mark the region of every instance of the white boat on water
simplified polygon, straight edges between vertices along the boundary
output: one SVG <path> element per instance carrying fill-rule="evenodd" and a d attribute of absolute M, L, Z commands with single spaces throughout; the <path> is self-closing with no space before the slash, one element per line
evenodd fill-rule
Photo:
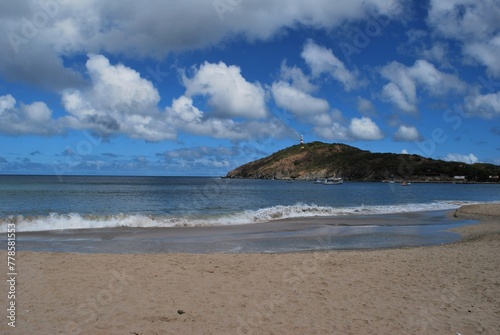
<path fill-rule="evenodd" d="M 337 177 L 329 177 L 331 178 L 326 178 L 323 183 L 325 185 L 338 185 L 343 183 L 343 178 Z"/>
<path fill-rule="evenodd" d="M 324 183 L 324 179 L 317 178 L 312 182 L 315 184 L 322 184 Z"/>

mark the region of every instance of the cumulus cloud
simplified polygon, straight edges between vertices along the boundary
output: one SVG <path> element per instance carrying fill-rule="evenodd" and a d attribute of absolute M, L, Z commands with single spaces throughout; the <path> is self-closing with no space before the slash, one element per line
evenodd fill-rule
<path fill-rule="evenodd" d="M 417 110 L 417 104 L 418 100 L 417 93 L 417 88 L 421 88 L 431 95 L 438 96 L 443 95 L 449 92 L 460 92 L 465 90 L 466 86 L 456 75 L 448 74 L 437 70 L 434 65 L 425 60 L 417 60 L 411 68 L 398 62 L 394 61 L 380 69 L 381 76 L 391 82 L 384 86 L 382 90 L 382 98 L 387 101 L 392 103 L 400 110 L 406 113 L 415 113 Z"/>
<path fill-rule="evenodd" d="M 291 86 L 303 92 L 308 93 L 314 92 L 318 87 L 310 82 L 310 77 L 303 73 L 302 69 L 296 66 L 288 67 L 285 61 L 281 63 L 280 74 L 280 78 L 282 81 L 289 82 Z"/>
<path fill-rule="evenodd" d="M 214 114 L 220 117 L 241 117 L 258 119 L 259 118 L 265 118 L 267 114 L 265 103 L 265 93 L 263 88 L 257 82 L 256 84 L 248 82 L 241 74 L 241 69 L 237 66 L 233 65 L 229 66 L 222 62 L 215 64 L 206 62 L 200 66 L 200 68 L 195 70 L 195 74 L 190 78 L 184 75 L 183 80 L 186 90 L 185 96 L 190 97 L 200 95 L 208 97 L 208 102 L 214 110 Z"/>
<path fill-rule="evenodd" d="M 90 54 L 86 63 L 89 85 L 84 89 L 73 89 L 62 91 L 62 104 L 67 114 L 57 119 L 52 118 L 52 112 L 43 102 L 35 102 L 29 105 L 17 104 L 15 98 L 10 95 L 0 96 L 0 132 L 13 135 L 27 134 L 50 135 L 73 129 L 88 130 L 100 137 L 107 137 L 122 134 L 131 138 L 154 142 L 175 139 L 180 131 L 196 135 L 239 141 L 251 139 L 259 140 L 295 136 L 295 131 L 291 130 L 279 119 L 267 116 L 264 99 L 265 95 L 260 85 L 247 82 L 241 75 L 238 67 L 219 64 L 204 63 L 191 78 L 184 78 L 186 93 L 172 100 L 172 104 L 161 110 L 158 105 L 160 101 L 160 94 L 151 82 L 141 77 L 138 72 L 122 64 L 112 65 L 105 56 Z M 197 95 L 206 95 L 208 102 L 215 108 L 206 113 L 194 105 L 193 97 Z"/>
<path fill-rule="evenodd" d="M 325 139 L 332 140 L 350 141 L 367 140 L 380 140 L 384 138 L 384 136 L 377 124 L 368 117 L 356 118 L 351 119 L 347 125 L 339 111 L 334 111 L 330 113 L 317 116 L 313 118 L 314 126 L 313 131 L 319 136 Z"/>
<path fill-rule="evenodd" d="M 466 97 L 464 103 L 464 109 L 469 115 L 473 115 L 481 117 L 488 119 L 491 119 L 500 115 L 500 92 L 495 93 L 487 94 L 484 95 L 477 94 Z"/>
<path fill-rule="evenodd" d="M 285 29 L 293 29 L 298 26 L 304 26 L 322 29 L 333 29 L 347 20 L 359 20 L 372 15 L 397 16 L 400 11 L 388 10 L 399 6 L 391 6 L 398 1 L 374 0 L 345 0 L 332 2 L 328 0 L 297 1 L 279 0 L 270 2 L 263 0 L 235 2 L 226 2 L 225 10 L 218 9 L 215 1 L 193 0 L 170 2 L 159 0 L 147 0 L 139 2 L 130 0 L 115 0 L 105 1 L 27 0 L 20 2 L 1 2 L 0 30 L 7 33 L 0 35 L 0 72 L 9 78 L 47 87 L 53 89 L 78 88 L 85 83 L 81 76 L 69 66 L 64 64 L 62 57 L 71 55 L 93 53 L 124 54 L 132 56 L 162 58 L 173 52 L 197 49 L 215 45 L 232 37 L 237 36 L 251 41 L 268 39 Z M 43 20 L 35 21 L 43 16 Z"/>
<path fill-rule="evenodd" d="M 238 141 L 252 138 L 285 137 L 292 133 L 280 120 L 267 118 L 264 101 L 264 92 L 260 85 L 247 82 L 241 75 L 239 67 L 222 64 L 203 63 L 192 77 L 183 76 L 183 82 L 187 88 L 185 94 L 173 99 L 172 104 L 161 110 L 157 107 L 161 97 L 151 82 L 143 78 L 134 70 L 121 64 L 113 65 L 102 55 L 90 55 L 87 64 L 88 71 L 91 81 L 91 87 L 85 90 L 66 90 L 63 95 L 63 105 L 71 115 L 64 119 L 68 127 L 79 129 L 89 129 L 102 136 L 108 136 L 116 134 L 124 134 L 129 137 L 150 141 L 173 140 L 180 131 L 196 135 L 227 139 Z M 208 102 L 214 109 L 209 112 L 204 112 L 193 103 L 193 96 L 206 96 Z M 243 117 L 251 120 L 240 122 L 232 119 Z M 257 118 L 264 120 L 253 120 Z"/>
<path fill-rule="evenodd" d="M 331 140 L 346 141 L 350 141 L 354 140 L 352 137 L 349 129 L 338 122 L 331 122 L 329 123 L 322 123 L 324 124 L 318 123 L 313 129 L 316 134 L 321 137 L 325 139 Z"/>
<path fill-rule="evenodd" d="M 444 37 L 454 39 L 458 41 L 462 44 L 462 52 L 466 57 L 470 57 L 479 63 L 487 67 L 488 72 L 493 76 L 497 77 L 500 76 L 500 65 L 497 59 L 497 55 L 500 54 L 500 37 L 499 33 L 500 25 L 500 7 L 497 0 L 485 0 L 481 1 L 459 0 L 442 1 L 438 0 L 431 0 L 428 15 L 427 21 L 437 34 Z"/>
<path fill-rule="evenodd" d="M 41 135 L 51 135 L 59 133 L 59 121 L 52 119 L 52 112 L 46 104 L 42 102 L 34 102 L 30 104 L 17 103 L 16 99 L 12 95 L 8 94 L 9 95 L 0 96 L 0 132 L 11 135 L 24 135 L 28 134 Z"/>
<path fill-rule="evenodd" d="M 303 73 L 301 69 L 295 66 L 289 68 L 284 60 L 281 65 L 280 72 L 280 80 L 274 82 L 269 89 L 277 106 L 289 111 L 294 115 L 304 121 L 309 122 L 311 117 L 315 117 L 320 114 L 328 113 L 330 109 L 329 103 L 324 99 L 314 97 L 311 93 L 317 89 L 316 85 L 311 84 L 310 77 Z"/>
<path fill-rule="evenodd" d="M 349 127 L 350 131 L 355 138 L 361 140 L 379 140 L 384 138 L 383 134 L 377 125 L 368 117 L 364 117 L 360 118 L 352 118 Z"/>
<path fill-rule="evenodd" d="M 16 104 L 16 102 L 15 98 L 11 95 L 10 94 L 8 95 L 0 96 L 0 115 L 2 115 L 5 111 L 13 109 Z"/>
<path fill-rule="evenodd" d="M 399 86 L 392 82 L 385 85 L 382 90 L 382 98 L 386 101 L 390 102 L 396 106 L 400 111 L 407 113 L 415 113 L 417 110 L 416 104 L 417 100 L 416 93 L 416 88 L 414 83 L 410 81 L 406 81 L 402 83 L 405 86 Z"/>
<path fill-rule="evenodd" d="M 414 141 L 420 141 L 421 137 L 416 127 L 412 126 L 409 126 L 401 125 L 395 133 L 393 137 L 395 141 L 409 141 L 407 142 Z"/>
<path fill-rule="evenodd" d="M 232 140 L 237 141 L 252 139 L 260 140 L 266 138 L 280 138 L 294 136 L 295 132 L 287 127 L 284 123 L 276 118 L 269 118 L 263 121 L 257 120 L 250 120 L 242 122 L 238 122 L 232 119 L 221 118 L 216 116 L 211 116 L 203 112 L 193 105 L 193 100 L 185 95 L 173 100 L 172 105 L 165 108 L 165 119 L 169 125 L 173 126 L 179 131 L 184 131 L 191 134 Z"/>
<path fill-rule="evenodd" d="M 115 65 L 110 64 L 108 59 L 101 55 L 89 55 L 86 65 L 91 82 L 91 87 L 83 90 L 65 90 L 62 97 L 63 106 L 70 115 L 65 118 L 67 126 L 76 129 L 89 129 L 102 136 L 108 136 L 121 133 L 133 138 L 155 141 L 175 138 L 176 132 L 168 123 L 164 121 L 157 107 L 160 97 L 158 92 L 151 82 L 141 77 L 139 73 L 132 69 L 121 64 Z"/>
<path fill-rule="evenodd" d="M 449 153 L 445 158 L 444 156 L 444 160 L 447 161 L 463 162 L 469 164 L 473 164 L 477 162 L 478 162 L 478 158 L 473 154 L 466 155 L 453 153 Z"/>
<path fill-rule="evenodd" d="M 317 44 L 313 40 L 307 41 L 301 54 L 302 57 L 310 68 L 313 77 L 318 77 L 323 74 L 327 74 L 336 80 L 343 84 L 344 88 L 348 91 L 357 86 L 358 82 L 355 74 L 350 71 L 345 67 L 344 63 L 335 56 L 331 50 Z"/>
<path fill-rule="evenodd" d="M 271 90 L 275 101 L 277 105 L 291 112 L 297 116 L 304 116 L 325 113 L 330 109 L 329 104 L 326 100 L 314 97 L 298 89 L 283 81 L 273 83 Z"/>

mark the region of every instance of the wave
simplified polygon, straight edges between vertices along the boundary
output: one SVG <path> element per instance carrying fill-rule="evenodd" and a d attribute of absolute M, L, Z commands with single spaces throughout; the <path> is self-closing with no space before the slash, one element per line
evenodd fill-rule
<path fill-rule="evenodd" d="M 0 233 L 7 232 L 8 224 L 15 224 L 17 232 L 86 229 L 95 229 L 125 227 L 142 228 L 164 227 L 237 225 L 276 221 L 282 219 L 321 216 L 366 215 L 384 214 L 457 209 L 460 205 L 478 203 L 469 201 L 439 201 L 437 202 L 429 203 L 394 205 L 378 205 L 347 207 L 333 207 L 299 203 L 288 206 L 276 206 L 255 210 L 248 210 L 232 214 L 204 216 L 200 215 L 185 215 L 177 216 L 155 215 L 129 214 L 101 215 L 84 215 L 76 213 L 64 214 L 52 213 L 46 216 L 10 216 L 0 219 Z"/>

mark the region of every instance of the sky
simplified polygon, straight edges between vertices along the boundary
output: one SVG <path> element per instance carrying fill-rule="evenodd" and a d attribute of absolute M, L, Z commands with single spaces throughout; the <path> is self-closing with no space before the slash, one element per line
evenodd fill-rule
<path fill-rule="evenodd" d="M 0 174 L 111 175 L 223 176 L 240 165 L 298 143 L 302 134 L 305 142 L 343 143 L 374 152 L 411 153 L 442 160 L 500 164 L 500 0 L 303 0 L 187 0 L 179 1 L 147 0 L 21 0 L 0 2 Z"/>

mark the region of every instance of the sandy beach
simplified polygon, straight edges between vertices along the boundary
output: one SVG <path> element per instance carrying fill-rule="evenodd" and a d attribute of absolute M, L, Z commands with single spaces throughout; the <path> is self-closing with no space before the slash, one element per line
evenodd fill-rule
<path fill-rule="evenodd" d="M 19 252 L 16 257 L 16 328 L 8 327 L 7 308 L 8 283 L 3 279 L 0 299 L 4 314 L 0 334 L 297 334 L 487 334 L 498 335 L 500 329 L 500 204 L 465 206 L 455 212 L 455 217 L 481 219 L 481 224 L 457 228 L 464 238 L 460 242 L 436 246 L 364 251 L 339 251 L 272 254 L 94 254 Z M 4 279 L 7 272 L 6 251 L 1 251 Z"/>

